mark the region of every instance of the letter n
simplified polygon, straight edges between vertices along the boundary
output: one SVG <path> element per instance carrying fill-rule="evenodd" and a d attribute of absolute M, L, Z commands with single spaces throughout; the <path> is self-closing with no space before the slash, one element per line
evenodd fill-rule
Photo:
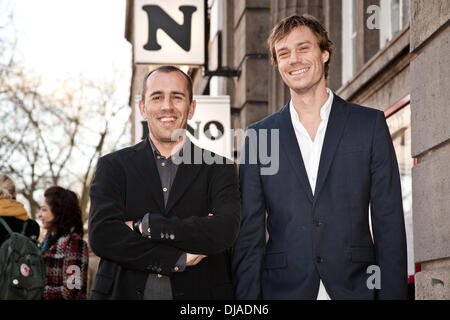
<path fill-rule="evenodd" d="M 193 6 L 180 6 L 179 9 L 184 14 L 184 21 L 182 25 L 180 25 L 174 20 L 160 7 L 156 5 L 146 5 L 141 8 L 147 13 L 149 24 L 148 42 L 144 45 L 144 49 L 152 51 L 160 50 L 161 48 L 157 41 L 156 37 L 157 29 L 162 29 L 182 48 L 186 51 L 189 51 L 191 46 L 191 25 L 192 15 L 197 9 Z"/>

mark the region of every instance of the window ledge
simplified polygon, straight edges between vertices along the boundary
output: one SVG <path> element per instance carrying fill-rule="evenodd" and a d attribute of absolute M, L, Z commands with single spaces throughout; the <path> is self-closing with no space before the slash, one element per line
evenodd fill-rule
<path fill-rule="evenodd" d="M 371 81 L 382 71 L 389 66 L 391 62 L 409 47 L 410 43 L 410 29 L 409 24 L 401 31 L 381 49 L 362 67 L 360 71 L 336 91 L 337 94 L 344 99 L 349 99 L 355 95 L 359 90 Z"/>

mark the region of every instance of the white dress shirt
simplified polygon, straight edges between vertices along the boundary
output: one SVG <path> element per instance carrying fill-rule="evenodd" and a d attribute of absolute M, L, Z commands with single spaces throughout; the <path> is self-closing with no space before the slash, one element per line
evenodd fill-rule
<path fill-rule="evenodd" d="M 291 99 L 289 106 L 290 110 L 291 119 L 295 133 L 301 152 L 303 160 L 313 195 L 314 195 L 320 159 L 323 144 L 328 121 L 333 99 L 333 92 L 327 87 L 328 98 L 324 105 L 321 107 L 320 112 L 321 121 L 318 127 L 314 140 L 312 140 L 308 132 L 300 121 L 297 112 L 294 107 Z M 331 300 L 321 280 L 317 300 Z"/>

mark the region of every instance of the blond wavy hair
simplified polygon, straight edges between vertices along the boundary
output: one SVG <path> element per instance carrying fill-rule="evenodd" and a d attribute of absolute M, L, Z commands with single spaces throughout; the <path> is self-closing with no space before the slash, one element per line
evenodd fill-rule
<path fill-rule="evenodd" d="M 4 174 L 0 174 L 0 199 L 14 199 L 15 197 L 16 190 L 14 182 L 6 175 Z"/>

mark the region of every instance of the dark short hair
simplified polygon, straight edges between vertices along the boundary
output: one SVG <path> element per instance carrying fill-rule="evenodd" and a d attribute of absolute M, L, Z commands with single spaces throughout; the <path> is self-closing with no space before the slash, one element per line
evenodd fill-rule
<path fill-rule="evenodd" d="M 81 235 L 83 235 L 83 230 L 81 209 L 77 195 L 71 191 L 58 186 L 54 186 L 49 188 L 45 191 L 44 196 L 49 207 L 54 216 L 50 229 L 55 232 L 58 237 L 68 234 L 72 231 Z"/>
<path fill-rule="evenodd" d="M 164 65 L 166 66 L 161 66 L 153 70 L 147 74 L 143 81 L 142 96 L 142 101 L 145 102 L 145 96 L 147 88 L 147 80 L 152 74 L 156 72 L 169 73 L 174 72 L 178 72 L 182 74 L 186 80 L 188 93 L 189 93 L 189 102 L 193 102 L 193 86 L 191 77 L 178 68 L 174 66 L 168 65 Z"/>
<path fill-rule="evenodd" d="M 293 30 L 299 27 L 308 27 L 316 37 L 321 51 L 329 51 L 329 58 L 324 67 L 325 78 L 328 77 L 330 58 L 331 60 L 331 55 L 334 49 L 334 44 L 329 38 L 328 33 L 324 26 L 314 17 L 307 14 L 301 15 L 292 15 L 282 20 L 273 28 L 268 40 L 268 44 L 271 54 L 271 61 L 274 66 L 278 65 L 275 47 L 275 43 L 285 37 Z"/>

